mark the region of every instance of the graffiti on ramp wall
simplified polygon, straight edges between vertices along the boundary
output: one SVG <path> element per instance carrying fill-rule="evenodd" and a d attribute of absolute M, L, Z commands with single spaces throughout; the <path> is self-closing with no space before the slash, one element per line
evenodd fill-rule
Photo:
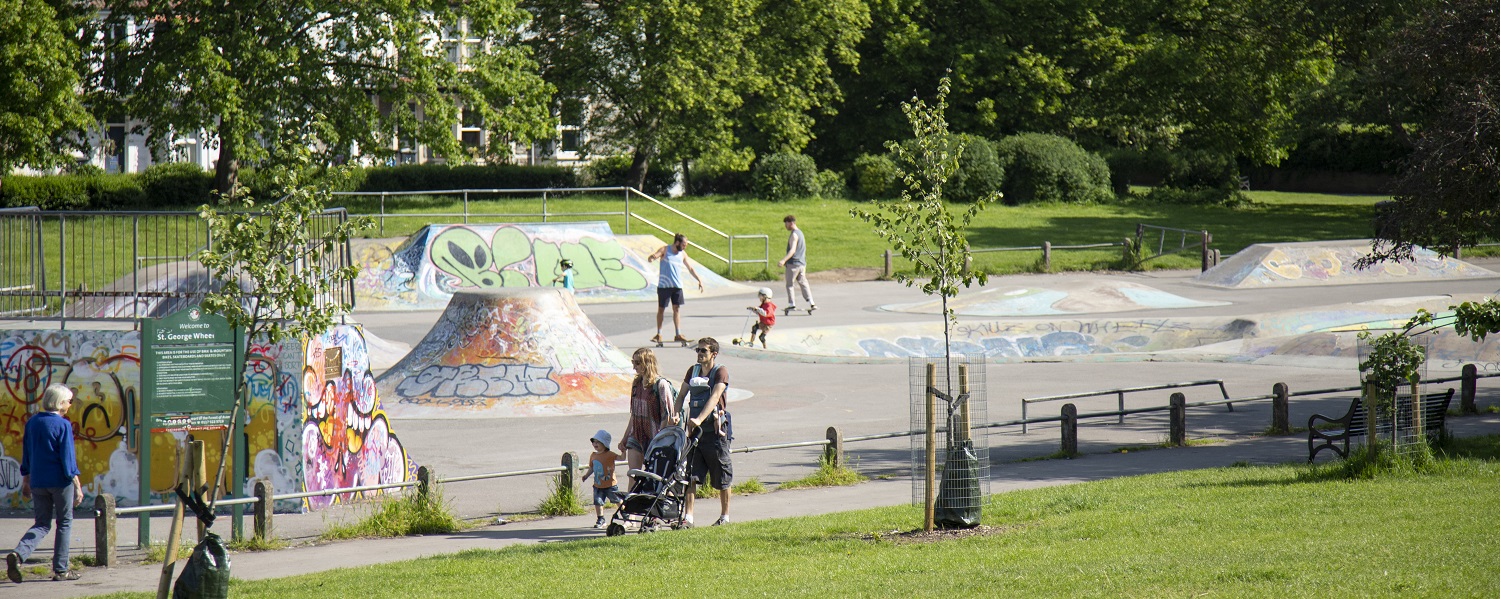
<path fill-rule="evenodd" d="M 399 482 L 413 476 L 414 469 L 386 422 L 369 376 L 368 357 L 359 328 L 340 326 L 308 343 L 253 344 L 246 379 L 250 396 L 247 411 L 248 479 L 268 478 L 278 493 L 339 487 L 349 480 Z M 0 475 L 0 507 L 19 508 L 25 505 L 19 494 L 19 460 L 25 421 L 38 412 L 41 392 L 49 383 L 65 383 L 77 397 L 67 417 L 73 424 L 80 479 L 87 496 L 112 493 L 122 505 L 138 504 L 139 441 L 126 423 L 135 420 L 140 398 L 139 332 L 133 331 L 14 330 L 0 333 Z M 151 433 L 153 502 L 170 499 L 174 451 L 186 432 Z M 318 409 L 313 409 L 305 369 L 313 361 L 305 357 L 336 346 L 343 357 L 331 394 L 317 393 Z M 348 497 L 277 502 L 282 511 L 321 507 Z M 213 431 L 197 431 L 194 436 L 216 449 L 222 437 Z M 347 377 L 351 384 L 342 386 L 344 368 L 364 375 Z M 322 391 L 328 380 L 312 377 Z M 320 431 L 319 436 L 304 435 L 308 427 Z"/>

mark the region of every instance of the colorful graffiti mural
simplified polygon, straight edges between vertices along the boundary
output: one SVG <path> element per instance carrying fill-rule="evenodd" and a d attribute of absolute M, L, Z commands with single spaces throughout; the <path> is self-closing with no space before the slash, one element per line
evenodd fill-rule
<path fill-rule="evenodd" d="M 442 309 L 454 293 L 517 288 L 548 288 L 560 272 L 559 261 L 569 259 L 575 267 L 575 299 L 582 303 L 598 303 L 654 300 L 657 268 L 644 259 L 663 244 L 653 236 L 615 236 L 606 222 L 570 222 L 472 225 L 429 225 L 406 240 L 365 240 L 352 242 L 352 250 L 362 271 L 354 286 L 362 310 Z M 724 279 L 709 269 L 697 267 L 706 284 L 706 295 L 747 292 L 748 288 Z"/>
<path fill-rule="evenodd" d="M 341 325 L 305 345 L 294 340 L 275 345 L 253 343 L 246 376 L 249 392 L 246 431 L 249 453 L 248 478 L 269 478 L 278 492 L 335 488 L 351 481 L 403 482 L 416 471 L 387 424 L 377 399 L 360 329 Z M 23 507 L 19 492 L 19 458 L 25 420 L 39 411 L 40 392 L 50 383 L 64 383 L 76 392 L 76 401 L 68 416 L 74 428 L 81 481 L 89 498 L 103 492 L 115 495 L 123 506 L 138 503 L 139 441 L 132 425 L 140 421 L 140 339 L 137 331 L 12 330 L 0 332 L 0 456 L 0 507 Z M 153 502 L 170 498 L 175 450 L 186 439 L 186 432 L 151 433 Z M 342 356 L 338 375 L 329 379 L 305 376 L 308 369 L 329 370 L 321 360 L 331 346 Z M 297 510 L 349 499 L 343 497 L 320 500 L 278 502 L 278 510 Z M 195 432 L 215 454 L 223 437 L 213 431 Z M 341 435 L 308 437 L 307 428 L 339 430 Z M 322 391 L 331 383 L 332 395 Z"/>
<path fill-rule="evenodd" d="M 956 314 L 966 316 L 1033 316 L 1115 312 L 1148 309 L 1171 309 L 1229 305 L 1225 302 L 1208 302 L 1189 299 L 1144 285 L 1126 282 L 1073 282 L 1061 281 L 1050 284 L 1048 288 L 1008 287 L 991 288 L 975 293 L 967 293 L 951 299 L 947 304 Z M 929 314 L 941 314 L 943 307 L 940 301 L 933 300 L 917 303 L 884 305 L 879 308 L 884 311 Z"/>
<path fill-rule="evenodd" d="M 1447 258 L 1425 248 L 1415 247 L 1412 261 L 1386 262 L 1361 270 L 1353 265 L 1370 252 L 1371 243 L 1368 239 L 1339 241 L 1252 245 L 1195 278 L 1196 283 L 1218 287 L 1237 288 L 1372 283 L 1406 280 L 1437 280 L 1467 278 L 1496 278 L 1496 274 L 1460 261 Z"/>
<path fill-rule="evenodd" d="M 1118 319 L 986 320 L 962 318 L 950 329 L 950 346 L 956 355 L 981 356 L 997 361 L 1136 353 L 1138 359 L 1172 353 L 1175 360 L 1254 361 L 1274 355 L 1355 358 L 1355 332 L 1369 329 L 1398 328 L 1421 308 L 1440 314 L 1451 304 L 1484 299 L 1480 294 L 1461 294 L 1381 300 L 1231 317 L 1143 318 Z M 913 357 L 936 357 L 944 355 L 942 322 L 894 323 L 780 330 L 768 346 L 774 355 L 852 358 L 862 361 L 898 360 Z M 1440 331 L 1431 341 L 1429 367 L 1439 369 L 1474 363 L 1486 368 L 1495 363 L 1497 340 L 1494 336 L 1479 344 L 1447 331 Z M 736 357 L 755 357 L 765 352 L 735 352 Z M 1353 367 L 1353 363 L 1340 363 L 1337 367 Z"/>
<path fill-rule="evenodd" d="M 375 381 L 380 395 L 388 400 L 387 410 L 394 417 L 431 418 L 486 417 L 624 412 L 634 372 L 629 361 L 584 315 L 571 295 L 560 289 L 517 289 L 492 292 L 458 292 L 431 331 L 405 358 Z"/>

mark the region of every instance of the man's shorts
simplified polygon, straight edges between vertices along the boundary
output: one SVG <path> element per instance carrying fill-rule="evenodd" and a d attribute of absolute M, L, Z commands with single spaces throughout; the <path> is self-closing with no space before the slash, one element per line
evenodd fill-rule
<path fill-rule="evenodd" d="M 672 287 L 657 287 L 658 308 L 664 308 L 668 306 L 669 300 L 673 306 L 682 306 L 685 302 L 682 288 Z"/>
<path fill-rule="evenodd" d="M 711 433 L 705 433 L 700 436 L 699 442 L 689 456 L 689 465 L 695 486 L 704 481 L 707 473 L 712 488 L 721 489 L 731 489 L 733 475 L 729 443 L 721 436 Z"/>
<path fill-rule="evenodd" d="M 608 488 L 593 487 L 593 505 L 600 506 L 611 503 L 618 503 L 622 497 L 617 484 Z"/>

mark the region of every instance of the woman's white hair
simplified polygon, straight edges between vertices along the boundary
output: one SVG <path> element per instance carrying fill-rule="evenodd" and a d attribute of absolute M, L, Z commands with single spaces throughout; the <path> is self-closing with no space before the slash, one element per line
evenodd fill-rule
<path fill-rule="evenodd" d="M 54 412 L 58 411 L 64 402 L 73 398 L 74 394 L 67 386 L 57 383 L 48 386 L 44 391 L 41 401 L 43 409 L 50 412 Z"/>

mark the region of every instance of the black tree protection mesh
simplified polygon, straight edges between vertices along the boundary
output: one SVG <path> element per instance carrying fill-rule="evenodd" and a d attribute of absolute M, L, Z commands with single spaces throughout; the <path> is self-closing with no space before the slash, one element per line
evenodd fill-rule
<path fill-rule="evenodd" d="M 935 524 L 941 528 L 969 528 L 979 524 L 981 503 L 989 493 L 988 435 L 974 433 L 971 424 L 986 422 L 986 385 L 984 357 L 954 357 L 946 365 L 943 358 L 913 358 L 909 360 L 909 372 L 911 407 L 911 430 L 920 433 L 912 436 L 913 503 L 917 505 L 925 505 L 927 472 L 927 431 L 929 420 L 929 397 L 932 396 L 932 417 L 935 430 L 934 447 Z M 928 374 L 929 364 L 933 365 L 933 382 L 930 390 Z"/>

